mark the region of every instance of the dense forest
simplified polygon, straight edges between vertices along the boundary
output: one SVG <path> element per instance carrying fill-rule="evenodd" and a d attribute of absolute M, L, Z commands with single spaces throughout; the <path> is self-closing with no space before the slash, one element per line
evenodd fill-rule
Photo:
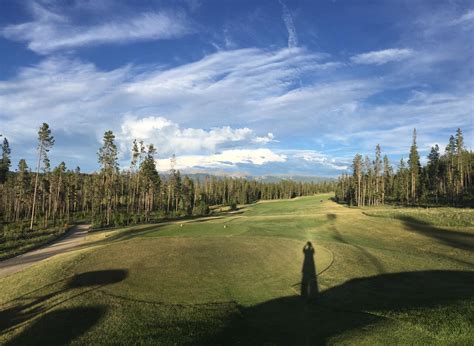
<path fill-rule="evenodd" d="M 405 205 L 443 205 L 472 206 L 474 199 L 474 189 L 473 185 L 474 173 L 474 153 L 465 148 L 462 131 L 458 128 L 455 135 L 450 137 L 443 154 L 437 144 L 432 147 L 425 166 L 421 166 L 416 139 L 416 128 L 413 132 L 412 142 L 407 161 L 401 159 L 395 172 L 387 156 L 382 157 L 380 144 L 375 147 L 375 160 L 370 159 L 367 155 L 363 158 L 359 153 L 354 156 L 352 167 L 353 171 L 352 175 L 345 174 L 338 178 L 336 190 L 336 199 L 354 206 L 363 206 L 378 205 L 386 203 L 395 203 Z"/>
<path fill-rule="evenodd" d="M 322 192 L 334 191 L 334 182 L 327 181 L 316 183 L 285 180 L 274 183 L 267 183 L 232 177 L 209 177 L 202 179 L 194 179 L 183 175 L 173 167 L 168 174 L 160 175 L 157 170 L 155 158 L 157 151 L 152 144 L 148 145 L 136 140 L 132 143 L 131 161 L 129 167 L 120 169 L 118 161 L 118 150 L 112 130 L 104 133 L 102 146 L 98 150 L 98 160 L 101 170 L 93 173 L 81 173 L 79 166 L 71 171 L 63 161 L 57 167 L 51 168 L 49 153 L 56 143 L 48 124 L 44 123 L 40 128 L 38 134 L 38 154 L 36 166 L 32 171 L 24 159 L 19 160 L 17 171 L 11 171 L 11 152 L 8 140 L 4 137 L 0 165 L 0 220 L 6 229 L 35 230 L 66 224 L 78 220 L 88 220 L 97 228 L 132 224 L 155 221 L 167 217 L 174 217 L 209 214 L 211 206 L 222 205 L 235 209 L 238 204 L 246 204 L 261 200 L 292 198 Z M 172 168 L 176 162 L 174 156 L 170 159 Z"/>

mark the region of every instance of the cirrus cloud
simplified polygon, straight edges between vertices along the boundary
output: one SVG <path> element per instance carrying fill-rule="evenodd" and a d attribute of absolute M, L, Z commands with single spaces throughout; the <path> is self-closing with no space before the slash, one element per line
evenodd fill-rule
<path fill-rule="evenodd" d="M 351 57 L 351 62 L 358 64 L 370 64 L 381 65 L 390 62 L 403 60 L 413 56 L 415 52 L 411 49 L 403 48 L 405 49 L 388 49 L 359 54 Z"/>
<path fill-rule="evenodd" d="M 70 18 L 47 9 L 36 3 L 32 3 L 31 8 L 34 20 L 29 22 L 19 24 L 9 25 L 3 28 L 0 33 L 5 38 L 16 41 L 26 41 L 29 49 L 39 54 L 48 54 L 60 50 L 107 43 L 121 43 L 134 41 L 159 40 L 177 38 L 188 34 L 193 31 L 183 13 L 169 11 L 145 12 L 125 18 L 113 18 L 107 21 L 94 25 L 84 26 L 73 23 Z"/>

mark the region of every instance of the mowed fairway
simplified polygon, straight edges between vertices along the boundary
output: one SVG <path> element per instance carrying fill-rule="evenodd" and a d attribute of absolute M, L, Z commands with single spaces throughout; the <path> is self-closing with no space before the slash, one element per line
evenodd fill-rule
<path fill-rule="evenodd" d="M 334 203 L 328 194 L 286 201 L 262 202 L 242 208 L 236 212 L 206 218 L 134 227 L 89 235 L 90 242 L 81 249 L 51 258 L 21 272 L 0 279 L 0 343 L 19 344 L 87 344 L 116 343 L 181 344 L 185 343 L 228 344 L 409 343 L 474 344 L 474 214 L 472 210 L 441 209 L 428 211 L 387 207 L 364 209 L 350 208 Z M 313 243 L 319 293 L 316 301 L 308 302 L 299 295 L 304 255 L 302 249 L 308 240 Z M 454 222 L 434 217 L 440 213 L 456 216 Z"/>

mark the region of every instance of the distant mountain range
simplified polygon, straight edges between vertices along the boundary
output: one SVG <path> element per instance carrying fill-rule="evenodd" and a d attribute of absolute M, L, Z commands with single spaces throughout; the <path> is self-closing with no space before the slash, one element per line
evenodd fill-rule
<path fill-rule="evenodd" d="M 298 182 L 311 182 L 318 183 L 326 181 L 328 182 L 335 181 L 337 178 L 315 176 L 295 175 L 265 175 L 259 176 L 247 175 L 239 173 L 235 174 L 219 174 L 197 173 L 182 173 L 183 176 L 187 176 L 193 179 L 204 180 L 204 179 L 214 177 L 218 179 L 221 179 L 225 177 L 240 178 L 262 182 L 271 183 L 276 183 L 285 180 L 290 180 Z M 166 177 L 170 174 L 164 173 L 160 174 Z"/>
<path fill-rule="evenodd" d="M 335 178 L 327 177 L 311 176 L 297 175 L 268 175 L 264 176 L 251 176 L 246 178 L 250 179 L 265 182 L 278 182 L 284 180 L 290 180 L 300 182 L 312 182 L 317 183 L 327 181 L 336 181 L 336 179 Z"/>

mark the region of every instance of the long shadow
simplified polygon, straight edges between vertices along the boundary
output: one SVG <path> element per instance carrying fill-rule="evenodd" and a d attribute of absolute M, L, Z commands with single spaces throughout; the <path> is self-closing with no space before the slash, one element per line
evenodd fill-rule
<path fill-rule="evenodd" d="M 83 307 L 64 309 L 59 309 L 45 314 L 36 320 L 21 333 L 5 344 L 7 345 L 64 345 L 69 343 L 82 335 L 94 326 L 105 314 L 106 310 L 105 306 L 96 306 L 92 307 Z"/>
<path fill-rule="evenodd" d="M 128 270 L 119 269 L 115 270 L 110 270 L 94 271 L 77 274 L 69 278 L 44 286 L 44 288 L 49 290 L 48 294 L 36 295 L 39 291 L 35 290 L 8 303 L 0 312 L 0 333 L 7 332 L 17 328 L 41 315 L 70 300 L 110 284 L 117 283 L 125 279 L 128 274 Z M 57 284 L 57 289 L 50 287 Z"/>
<path fill-rule="evenodd" d="M 418 233 L 439 241 L 447 245 L 460 249 L 473 251 L 474 247 L 474 234 L 464 232 L 445 229 L 436 227 L 424 221 L 422 221 L 410 216 L 398 216 L 397 219 L 401 220 L 404 224 L 410 231 Z"/>
<path fill-rule="evenodd" d="M 326 344 L 329 338 L 354 329 L 365 328 L 373 324 L 387 320 L 383 312 L 395 313 L 402 310 L 405 315 L 411 309 L 448 306 L 453 303 L 474 299 L 474 272 L 466 271 L 421 271 L 378 275 L 370 277 L 350 280 L 340 285 L 320 293 L 317 300 L 310 303 L 298 296 L 290 296 L 272 300 L 250 307 L 240 307 L 240 314 L 236 314 L 225 329 L 204 342 L 228 344 L 260 344 L 293 345 Z"/>
<path fill-rule="evenodd" d="M 317 274 L 314 258 L 315 251 L 312 243 L 308 241 L 304 248 L 303 247 L 304 258 L 302 270 L 301 290 L 300 292 L 302 297 L 306 298 L 308 300 L 312 300 L 316 298 L 318 294 L 318 288 L 317 279 L 316 272 Z"/>
<path fill-rule="evenodd" d="M 344 239 L 334 224 L 330 228 L 332 232 L 332 237 L 336 240 L 340 242 L 354 247 L 359 250 L 375 269 L 380 273 L 384 273 L 385 269 L 381 262 L 377 258 L 371 254 L 364 248 L 358 245 L 349 242 Z M 331 222 L 335 221 L 338 215 L 332 214 L 327 214 L 327 219 Z"/>

